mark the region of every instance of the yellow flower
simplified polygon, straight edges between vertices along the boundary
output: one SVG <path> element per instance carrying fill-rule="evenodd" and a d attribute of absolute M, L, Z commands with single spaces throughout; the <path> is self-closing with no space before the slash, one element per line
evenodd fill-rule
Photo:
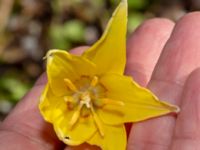
<path fill-rule="evenodd" d="M 132 78 L 123 75 L 126 62 L 126 43 L 127 9 L 127 0 L 122 0 L 110 20 L 105 32 L 99 41 L 90 48 L 81 56 L 76 56 L 60 50 L 50 50 L 47 54 L 47 67 L 48 83 L 42 95 L 39 107 L 42 114 L 46 121 L 52 123 L 58 138 L 68 145 L 78 145 L 86 142 L 92 145 L 96 145 L 100 147 L 104 150 L 126 150 L 126 133 L 124 123 L 129 122 L 136 122 L 173 112 L 178 112 L 178 107 L 162 102 L 148 90 L 139 86 Z"/>

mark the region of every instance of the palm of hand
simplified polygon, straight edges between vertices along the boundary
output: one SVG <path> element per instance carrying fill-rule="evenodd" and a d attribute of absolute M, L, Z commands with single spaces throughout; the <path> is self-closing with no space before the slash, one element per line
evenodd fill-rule
<path fill-rule="evenodd" d="M 167 100 L 180 106 L 182 111 L 176 116 L 165 116 L 134 124 L 131 130 L 128 141 L 128 150 L 183 150 L 200 149 L 200 145 L 198 141 L 200 138 L 200 134 L 198 127 L 200 123 L 199 119 L 200 101 L 200 96 L 199 92 L 200 86 L 200 70 L 196 68 L 200 67 L 200 50 L 199 52 L 200 44 L 198 40 L 200 37 L 200 32 L 199 25 L 200 13 L 190 13 L 184 17 L 175 25 L 170 21 L 163 19 L 154 19 L 144 22 L 129 39 L 127 44 L 128 58 L 126 72 L 127 75 L 132 75 L 135 80 L 142 85 L 146 86 L 156 94 L 161 100 Z M 51 126 L 43 121 L 39 113 L 38 106 L 38 100 L 42 90 L 46 81 L 45 75 L 43 75 L 32 89 L 15 108 L 0 126 L 0 149 L 15 150 L 21 150 L 29 148 L 31 150 L 60 149 L 75 150 L 83 150 L 89 147 L 86 145 L 82 145 L 78 147 L 71 148 L 69 147 L 65 148 L 64 146 L 56 137 Z M 74 49 L 73 52 L 77 54 L 84 50 L 85 47 Z M 95 147 L 90 147 L 91 150 L 98 149 Z"/>

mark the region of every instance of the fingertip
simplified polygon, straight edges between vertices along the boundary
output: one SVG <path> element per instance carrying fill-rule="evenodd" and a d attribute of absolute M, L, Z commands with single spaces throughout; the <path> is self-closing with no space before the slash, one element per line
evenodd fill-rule
<path fill-rule="evenodd" d="M 82 54 L 85 50 L 89 48 L 89 46 L 79 46 L 81 47 L 74 48 L 70 50 L 70 53 L 75 55 L 79 55 L 78 56 Z"/>
<path fill-rule="evenodd" d="M 195 50 L 193 47 L 199 46 L 199 43 L 195 41 L 200 37 L 199 31 L 200 33 L 200 21 L 199 23 L 200 17 L 200 12 L 192 12 L 185 15 L 177 21 L 174 32 L 172 34 L 170 42 L 174 44 L 174 43 L 178 43 L 175 45 L 181 46 L 179 47 L 183 46 L 188 49 L 191 48 Z"/>
<path fill-rule="evenodd" d="M 180 18 L 179 22 L 183 22 L 189 24 L 191 24 L 191 22 L 199 22 L 200 16 L 200 12 L 199 11 L 195 11 L 193 12 L 187 13 L 187 14 Z"/>
<path fill-rule="evenodd" d="M 198 68 L 196 69 L 190 73 L 189 77 L 187 79 L 185 85 L 184 90 L 189 91 L 187 90 L 191 91 L 192 90 L 193 95 L 196 94 L 198 94 L 200 89 L 200 68 Z"/>
<path fill-rule="evenodd" d="M 158 36 L 162 35 L 167 33 L 167 35 L 170 30 L 171 32 L 175 24 L 173 21 L 165 18 L 152 18 L 154 19 L 149 19 L 143 22 L 129 37 L 129 41 L 131 41 L 133 37 L 134 39 L 135 34 L 140 34 L 142 32 L 143 34 L 151 32 L 155 37 Z"/>
<path fill-rule="evenodd" d="M 134 78 L 140 85 L 145 86 L 148 82 L 150 78 L 154 68 L 165 44 L 169 37 L 170 37 L 174 24 L 171 20 L 160 18 L 154 18 L 156 19 L 151 19 L 147 20 L 138 27 L 135 32 L 131 34 L 128 40 L 127 47 L 127 59 L 126 74 L 129 75 L 133 76 Z"/>
<path fill-rule="evenodd" d="M 39 78 L 40 79 L 37 79 L 36 83 L 35 81 L 35 86 L 41 85 L 45 85 L 47 82 L 47 75 L 45 71 L 44 73 L 42 73 Z"/>

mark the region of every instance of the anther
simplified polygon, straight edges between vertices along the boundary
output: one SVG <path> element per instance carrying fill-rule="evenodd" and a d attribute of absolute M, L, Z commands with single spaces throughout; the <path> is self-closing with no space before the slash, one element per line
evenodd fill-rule
<path fill-rule="evenodd" d="M 110 99 L 105 98 L 101 100 L 104 102 L 103 103 L 107 105 L 107 104 L 112 105 L 124 106 L 125 105 L 124 102 Z"/>
<path fill-rule="evenodd" d="M 97 85 L 98 81 L 98 77 L 96 76 L 94 76 L 92 80 L 90 85 L 93 87 L 95 87 Z"/>
<path fill-rule="evenodd" d="M 104 137 L 104 132 L 103 127 L 101 121 L 95 112 L 93 107 L 91 107 L 91 109 L 93 117 L 98 129 L 101 136 Z"/>
<path fill-rule="evenodd" d="M 64 81 L 68 87 L 71 91 L 76 92 L 78 91 L 76 87 L 71 81 L 72 80 L 70 80 L 66 78 L 65 80 L 64 78 Z"/>

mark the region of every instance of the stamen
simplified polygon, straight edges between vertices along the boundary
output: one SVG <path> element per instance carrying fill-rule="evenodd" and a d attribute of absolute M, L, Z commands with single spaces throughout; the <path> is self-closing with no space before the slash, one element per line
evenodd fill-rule
<path fill-rule="evenodd" d="M 93 117 L 98 129 L 101 136 L 104 137 L 104 132 L 103 127 L 101 121 L 95 112 L 93 107 L 91 107 L 91 112 L 92 110 Z"/>
<path fill-rule="evenodd" d="M 80 116 L 82 106 L 83 106 L 81 103 L 78 107 L 78 108 L 74 113 L 69 123 L 69 124 L 70 129 L 74 128 L 73 127 L 77 122 Z"/>
<path fill-rule="evenodd" d="M 71 81 L 72 80 L 70 80 L 66 78 L 67 79 L 64 79 L 65 82 L 70 89 L 71 90 L 74 92 L 77 92 L 78 91 L 76 87 Z"/>
<path fill-rule="evenodd" d="M 104 102 L 103 103 L 107 105 L 107 104 L 112 105 L 124 106 L 125 105 L 124 102 L 110 99 L 105 98 L 101 100 Z"/>
<path fill-rule="evenodd" d="M 94 76 L 92 80 L 90 85 L 93 87 L 95 87 L 97 85 L 98 81 L 98 77 L 96 76 Z"/>

